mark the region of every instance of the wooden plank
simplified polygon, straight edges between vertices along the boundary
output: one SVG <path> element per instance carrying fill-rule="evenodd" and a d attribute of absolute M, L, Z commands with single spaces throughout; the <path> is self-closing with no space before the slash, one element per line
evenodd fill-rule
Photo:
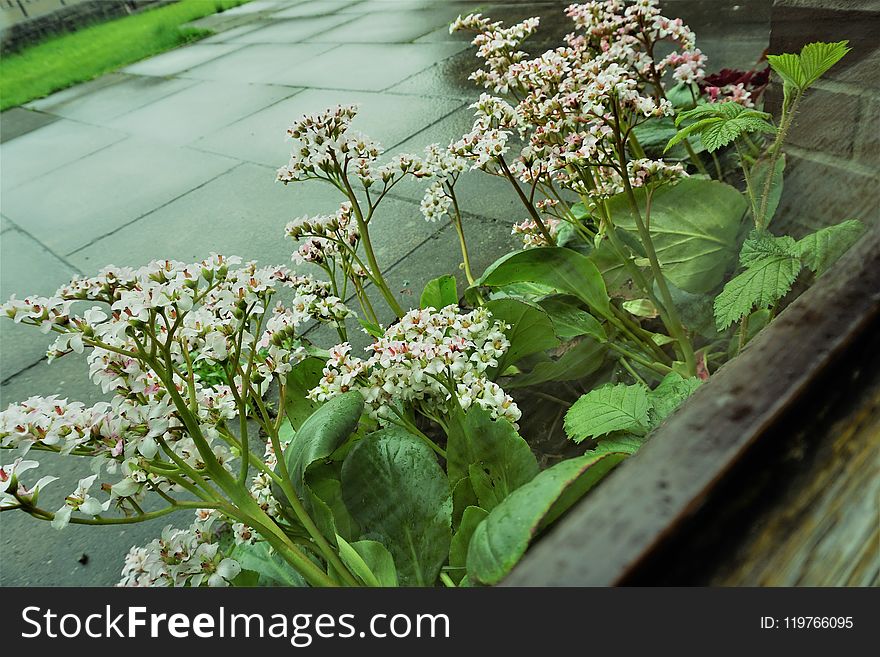
<path fill-rule="evenodd" d="M 823 384 L 823 378 L 837 361 L 859 355 L 860 340 L 880 326 L 880 227 L 873 228 L 837 265 L 796 300 L 735 359 L 726 364 L 656 431 L 648 444 L 567 514 L 525 557 L 504 583 L 509 586 L 605 586 L 651 580 L 645 574 L 667 546 L 684 543 L 696 555 L 700 532 L 689 523 L 731 478 L 740 463 L 770 437 L 803 398 Z M 737 489 L 726 490 L 727 499 L 736 501 Z"/>

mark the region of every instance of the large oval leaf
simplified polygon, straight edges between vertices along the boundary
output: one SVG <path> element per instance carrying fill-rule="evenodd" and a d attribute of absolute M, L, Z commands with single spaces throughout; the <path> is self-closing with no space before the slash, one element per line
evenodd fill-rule
<path fill-rule="evenodd" d="M 330 399 L 310 416 L 295 434 L 289 446 L 285 449 L 284 456 L 291 482 L 301 498 L 305 495 L 303 479 L 306 468 L 312 463 L 326 458 L 336 450 L 356 429 L 364 408 L 364 397 L 357 391 L 351 391 Z"/>
<path fill-rule="evenodd" d="M 321 406 L 320 402 L 308 398 L 308 392 L 317 386 L 321 378 L 326 359 L 313 356 L 309 356 L 294 366 L 288 375 L 286 383 L 285 413 L 293 429 L 298 430 L 307 419 Z"/>
<path fill-rule="evenodd" d="M 401 586 L 430 586 L 434 584 L 449 552 L 452 504 L 448 482 L 431 449 L 418 438 L 397 427 L 374 432 L 358 442 L 347 455 L 342 467 L 342 482 L 345 504 L 362 529 L 362 539 L 379 541 L 390 551 L 396 565 Z"/>
<path fill-rule="evenodd" d="M 606 346 L 597 342 L 588 336 L 568 343 L 566 351 L 554 360 L 549 359 L 537 362 L 530 372 L 513 377 L 504 383 L 504 388 L 520 388 L 535 385 L 549 381 L 567 381 L 580 379 L 589 375 L 599 369 L 604 361 L 607 350 Z"/>
<path fill-rule="evenodd" d="M 650 231 L 662 270 L 672 283 L 683 290 L 694 293 L 707 293 L 719 285 L 736 260 L 736 238 L 748 204 L 743 195 L 732 186 L 717 181 L 695 178 L 687 178 L 676 184 L 661 187 L 654 192 L 651 206 Z M 625 195 L 610 198 L 607 205 L 616 225 L 626 230 L 635 231 L 637 226 Z M 645 197 L 643 189 L 635 191 L 644 219 Z"/>
<path fill-rule="evenodd" d="M 467 558 L 467 571 L 470 584 L 496 584 L 504 578 L 524 554 L 531 540 L 545 527 L 560 515 L 634 450 L 611 451 L 601 447 L 580 457 L 564 461 L 542 472 L 531 481 L 517 489 L 489 514 L 487 518 L 475 529 L 470 541 Z"/>
<path fill-rule="evenodd" d="M 569 339 L 583 335 L 587 335 L 602 343 L 607 340 L 605 331 L 601 324 L 581 307 L 577 299 L 569 295 L 554 295 L 541 300 L 539 304 L 550 317 L 554 331 L 560 338 Z"/>
<path fill-rule="evenodd" d="M 522 282 L 533 282 L 549 286 L 558 291 L 573 294 L 602 316 L 608 316 L 611 312 L 609 299 L 603 279 L 595 264 L 582 254 L 564 247 L 539 247 L 511 253 L 501 258 L 490 266 L 476 284 L 493 287 Z"/>
<path fill-rule="evenodd" d="M 495 319 L 505 322 L 509 327 L 505 332 L 511 345 L 499 361 L 497 372 L 502 373 L 511 365 L 515 364 L 522 357 L 558 346 L 560 342 L 554 331 L 554 325 L 547 313 L 539 305 L 513 298 L 501 298 L 488 301 L 486 306 Z"/>
<path fill-rule="evenodd" d="M 488 412 L 478 406 L 472 406 L 467 413 L 457 413 L 449 420 L 447 451 L 447 468 L 451 487 L 455 488 L 461 480 L 468 479 L 480 507 L 488 511 L 494 508 L 513 491 L 534 478 L 538 471 L 537 461 L 528 444 L 516 431 L 510 423 L 503 419 L 493 420 Z M 457 509 L 456 517 L 464 510 Z"/>

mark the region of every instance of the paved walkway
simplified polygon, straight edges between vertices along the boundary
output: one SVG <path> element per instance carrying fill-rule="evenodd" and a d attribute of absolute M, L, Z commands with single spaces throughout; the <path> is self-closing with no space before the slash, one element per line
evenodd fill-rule
<path fill-rule="evenodd" d="M 342 102 L 358 102 L 362 109 L 354 125 L 392 151 L 420 152 L 430 142 L 446 143 L 469 128 L 473 112 L 466 107 L 479 93 L 466 77 L 477 66 L 464 35 L 448 35 L 447 24 L 459 14 L 477 10 L 508 22 L 540 13 L 544 18 L 539 36 L 529 43 L 537 52 L 556 45 L 570 25 L 561 12 L 567 2 L 474 3 L 427 0 L 259 0 L 196 22 L 219 34 L 2 114 L 2 201 L 0 205 L 0 295 L 49 294 L 75 274 L 91 275 L 106 264 L 139 265 L 160 257 L 194 262 L 215 251 L 270 263 L 288 263 L 293 243 L 283 237 L 284 224 L 293 217 L 335 210 L 340 200 L 334 190 L 312 182 L 287 187 L 274 183 L 274 170 L 289 159 L 284 129 L 298 116 Z M 0 583 L 7 585 L 102 585 L 115 582 L 127 547 L 158 535 L 164 520 L 125 529 L 69 527 L 62 534 L 21 514 L 2 514 Z M 419 185 L 400 186 L 372 227 L 378 256 L 395 288 L 416 298 L 426 280 L 455 269 L 460 257 L 451 227 L 426 223 L 418 212 Z M 3 406 L 35 394 L 57 394 L 87 401 L 96 399 L 81 360 L 71 355 L 48 367 L 44 360 L 47 336 L 6 322 L 0 326 L 0 402 Z M 749 66 L 766 46 L 769 10 L 758 0 L 709 8 L 691 0 L 669 0 L 667 14 L 680 15 L 697 30 L 699 44 L 715 67 Z M 513 246 L 509 233 L 522 211 L 500 182 L 476 176 L 462 184 L 476 272 Z M 65 472 L 55 491 L 72 490 L 77 478 L 88 475 L 87 462 Z"/>

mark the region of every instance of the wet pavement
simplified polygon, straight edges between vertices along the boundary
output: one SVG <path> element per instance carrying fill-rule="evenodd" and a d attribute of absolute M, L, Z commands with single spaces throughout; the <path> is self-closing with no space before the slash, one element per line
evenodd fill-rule
<path fill-rule="evenodd" d="M 49 294 L 75 274 L 92 274 L 107 264 L 139 265 L 160 256 L 193 262 L 218 251 L 268 263 L 288 263 L 293 244 L 283 237 L 284 224 L 297 215 L 333 211 L 340 200 L 333 190 L 311 182 L 287 187 L 274 183 L 274 171 L 289 159 L 284 129 L 297 117 L 338 103 L 357 102 L 362 108 L 354 126 L 382 143 L 387 150 L 417 152 L 431 142 L 445 143 L 469 129 L 471 114 L 467 107 L 480 93 L 466 78 L 477 66 L 466 36 L 448 33 L 447 24 L 459 14 L 477 11 L 505 22 L 542 15 L 542 30 L 528 45 L 534 52 L 555 46 L 571 25 L 561 12 L 569 2 L 439 2 L 432 0 L 345 0 L 257 1 L 194 23 L 219 32 L 204 41 L 157 56 L 2 114 L 0 154 L 0 291 L 1 295 Z M 62 533 L 21 514 L 0 515 L 0 585 L 106 585 L 115 583 L 127 548 L 156 536 L 167 519 L 121 529 L 70 527 Z M 449 226 L 425 222 L 418 210 L 420 187 L 409 183 L 394 192 L 371 227 L 378 256 L 393 287 L 415 302 L 426 280 L 458 269 L 459 249 Z M 73 355 L 48 366 L 44 358 L 48 339 L 37 331 L 4 322 L 0 327 L 0 402 L 3 406 L 35 394 L 56 394 L 93 403 L 97 397 L 82 361 Z M 751 66 L 766 46 L 769 30 L 769 3 L 756 0 L 737 3 L 669 0 L 664 13 L 684 18 L 697 32 L 699 46 L 709 55 L 711 68 Z M 504 184 L 477 174 L 460 185 L 476 272 L 515 246 L 509 228 L 522 214 Z M 62 480 L 48 489 L 59 496 L 89 472 L 88 464 L 65 461 Z"/>

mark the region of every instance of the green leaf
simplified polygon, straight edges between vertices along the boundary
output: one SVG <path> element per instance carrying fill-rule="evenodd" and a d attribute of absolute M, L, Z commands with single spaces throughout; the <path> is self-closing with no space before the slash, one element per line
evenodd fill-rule
<path fill-rule="evenodd" d="M 467 506 L 464 510 L 459 528 L 453 536 L 450 547 L 449 565 L 452 570 L 450 576 L 457 584 L 465 575 L 468 550 L 472 536 L 477 527 L 490 513 L 486 510 L 476 506 Z"/>
<path fill-rule="evenodd" d="M 595 438 L 616 431 L 628 431 L 642 434 L 646 433 L 650 425 L 648 412 L 650 405 L 647 389 L 643 385 L 609 384 L 595 389 L 580 397 L 567 411 L 564 424 L 567 435 L 577 443 L 589 438 Z"/>
<path fill-rule="evenodd" d="M 300 497 L 304 497 L 304 474 L 307 467 L 312 463 L 326 459 L 355 431 L 364 408 L 364 397 L 357 391 L 351 391 L 328 400 L 303 423 L 284 452 L 284 456 L 291 482 Z"/>
<path fill-rule="evenodd" d="M 550 381 L 567 381 L 584 378 L 600 368 L 604 361 L 608 349 L 602 344 L 589 337 L 584 337 L 569 344 L 564 352 L 557 358 L 540 361 L 527 373 L 513 377 L 505 383 L 503 387 L 513 389 L 531 386 Z"/>
<path fill-rule="evenodd" d="M 680 130 L 667 144 L 665 152 L 691 134 L 699 134 L 702 142 L 710 152 L 727 145 L 743 134 L 753 132 L 775 133 L 776 129 L 768 122 L 770 114 L 747 108 L 733 101 L 700 105 L 693 109 L 679 114 L 676 120 L 676 126 L 687 120 L 697 119 L 695 122 Z"/>
<path fill-rule="evenodd" d="M 786 98 L 790 97 L 792 91 L 804 92 L 808 88 L 844 56 L 850 51 L 847 40 L 832 43 L 816 42 L 805 45 L 799 55 L 792 54 L 768 55 L 767 59 L 774 71 L 783 79 Z"/>
<path fill-rule="evenodd" d="M 456 281 L 454 277 L 450 275 L 443 275 L 428 282 L 425 286 L 420 299 L 420 308 L 424 309 L 430 307 L 437 309 L 441 309 L 450 305 L 458 305 L 459 301 Z"/>
<path fill-rule="evenodd" d="M 305 507 L 322 534 L 333 544 L 337 535 L 342 535 L 347 541 L 355 540 L 360 534 L 361 529 L 345 505 L 342 491 L 341 476 L 341 461 L 320 462 L 311 463 L 306 469 L 304 479 L 305 488 L 304 495 Z"/>
<path fill-rule="evenodd" d="M 615 466 L 629 455 L 629 451 L 614 452 L 603 449 L 588 453 L 583 456 L 563 461 L 540 473 L 533 480 L 516 490 L 499 505 L 476 527 L 471 538 L 467 558 L 468 583 L 492 585 L 501 581 L 520 559 L 535 536 L 598 482 Z"/>
<path fill-rule="evenodd" d="M 783 175 L 786 162 L 785 154 L 781 154 L 776 163 L 770 189 L 765 217 L 759 219 L 757 223 L 766 227 L 771 223 L 779 204 L 783 189 Z M 761 199 L 769 170 L 769 160 L 763 159 L 756 163 L 751 172 L 751 185 L 756 198 L 756 204 L 760 205 Z M 760 213 L 760 206 L 755 210 Z"/>
<path fill-rule="evenodd" d="M 607 341 L 607 336 L 601 323 L 582 308 L 579 302 L 575 297 L 568 295 L 554 295 L 537 302 L 550 317 L 554 332 L 559 338 L 566 339 L 587 335 L 600 342 Z"/>
<path fill-rule="evenodd" d="M 266 586 L 306 587 L 309 586 L 301 575 L 273 550 L 269 543 L 261 541 L 251 544 L 247 543 L 236 545 L 229 555 L 241 565 L 243 571 L 249 571 L 257 574 L 256 582 L 248 578 L 243 585 Z"/>
<path fill-rule="evenodd" d="M 505 331 L 511 346 L 499 360 L 497 372 L 503 373 L 507 368 L 525 356 L 558 346 L 560 342 L 554 331 L 554 325 L 547 313 L 538 305 L 522 300 L 510 298 L 488 300 L 486 306 L 494 318 L 503 322 L 510 326 Z"/>
<path fill-rule="evenodd" d="M 339 556 L 342 561 L 361 582 L 370 587 L 398 587 L 398 578 L 392 555 L 382 543 L 367 540 L 359 541 L 349 544 L 341 536 L 337 536 L 337 543 L 339 547 Z"/>
<path fill-rule="evenodd" d="M 659 187 L 653 194 L 650 222 L 650 230 L 662 271 L 675 286 L 692 293 L 706 293 L 716 288 L 733 264 L 736 254 L 735 247 L 738 231 L 748 203 L 739 191 L 727 184 L 705 179 L 687 178 L 675 185 Z M 616 225 L 631 232 L 636 229 L 634 217 L 624 194 L 609 199 L 608 206 Z M 644 190 L 635 191 L 644 218 L 645 197 Z"/>
<path fill-rule="evenodd" d="M 804 78 L 804 87 L 809 87 L 849 52 L 848 41 L 843 41 L 832 43 L 816 42 L 805 45 L 802 49 L 799 58 L 801 68 Z"/>
<path fill-rule="evenodd" d="M 722 330 L 751 312 L 755 308 L 769 307 L 785 295 L 789 291 L 801 268 L 799 259 L 786 255 L 772 255 L 750 262 L 748 269 L 728 282 L 715 300 L 714 311 L 717 327 Z"/>
<path fill-rule="evenodd" d="M 768 55 L 767 58 L 771 67 L 783 80 L 785 86 L 797 90 L 806 88 L 806 78 L 798 55 L 789 53 L 778 55 Z"/>
<path fill-rule="evenodd" d="M 626 301 L 621 304 L 622 308 L 634 316 L 646 318 L 654 318 L 658 316 L 658 310 L 650 300 L 645 298 Z"/>
<path fill-rule="evenodd" d="M 701 385 L 702 381 L 696 377 L 683 377 L 679 374 L 673 372 L 665 376 L 656 388 L 648 393 L 651 408 L 650 413 L 652 429 L 658 425 L 675 410 Z"/>
<path fill-rule="evenodd" d="M 285 412 L 290 424 L 294 430 L 298 430 L 307 419 L 321 406 L 320 402 L 312 400 L 307 397 L 308 392 L 317 386 L 322 376 L 325 359 L 314 357 L 309 357 L 294 365 L 288 376 L 286 383 Z"/>
<path fill-rule="evenodd" d="M 841 223 L 821 229 L 799 240 L 796 245 L 796 253 L 801 259 L 804 265 L 818 275 L 822 274 L 846 251 L 857 241 L 864 231 L 864 225 L 857 220 L 848 220 Z"/>
<path fill-rule="evenodd" d="M 537 461 L 529 446 L 508 421 L 501 419 L 493 420 L 488 412 L 475 404 L 465 413 L 460 411 L 453 414 L 449 421 L 447 450 L 447 470 L 451 487 L 455 488 L 462 479 L 468 478 L 481 508 L 491 510 L 515 489 L 531 480 L 538 472 Z"/>
<path fill-rule="evenodd" d="M 799 257 L 794 239 L 788 236 L 774 236 L 766 232 L 752 231 L 743 244 L 740 255 L 740 262 L 744 267 L 748 267 L 769 257 L 776 256 L 785 256 L 793 258 Z"/>
<path fill-rule="evenodd" d="M 611 314 L 609 298 L 601 274 L 594 264 L 586 256 L 565 247 L 539 247 L 511 253 L 501 258 L 490 266 L 476 284 L 491 287 L 496 287 L 521 282 L 531 282 L 549 286 L 556 290 L 572 294 L 580 299 L 591 309 L 605 318 Z"/>
<path fill-rule="evenodd" d="M 418 438 L 397 426 L 372 433 L 356 443 L 347 456 L 342 467 L 342 486 L 345 503 L 352 515 L 363 529 L 362 539 L 379 541 L 389 550 L 396 565 L 401 586 L 430 586 L 434 584 L 447 557 L 451 538 L 451 522 L 452 502 L 447 478 L 431 449 Z"/>
<path fill-rule="evenodd" d="M 359 318 L 358 321 L 364 330 L 370 335 L 377 338 L 382 338 L 384 334 L 381 326 L 375 323 L 366 321 L 366 320 Z"/>

